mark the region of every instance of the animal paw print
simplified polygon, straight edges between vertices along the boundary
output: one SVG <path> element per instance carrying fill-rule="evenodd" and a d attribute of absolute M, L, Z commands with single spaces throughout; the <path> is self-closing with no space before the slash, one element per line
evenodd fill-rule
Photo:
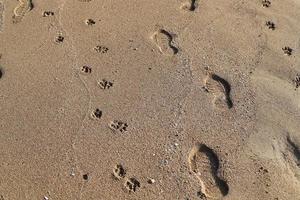
<path fill-rule="evenodd" d="M 82 73 L 86 74 L 90 74 L 92 72 L 92 68 L 88 66 L 82 66 L 81 71 Z"/>
<path fill-rule="evenodd" d="M 270 7 L 271 6 L 271 2 L 268 0 L 263 0 L 262 2 L 262 6 L 266 8 Z"/>
<path fill-rule="evenodd" d="M 115 166 L 113 170 L 113 176 L 117 179 L 119 180 L 125 177 L 126 173 L 126 171 L 122 165 L 120 164 L 119 164 Z"/>
<path fill-rule="evenodd" d="M 45 17 L 54 16 L 54 12 L 50 11 L 44 11 L 43 13 L 43 17 Z"/>
<path fill-rule="evenodd" d="M 292 54 L 293 49 L 289 47 L 285 46 L 287 47 L 282 48 L 283 51 L 285 55 L 291 56 Z"/>
<path fill-rule="evenodd" d="M 296 89 L 300 86 L 300 74 L 297 74 L 293 81 L 295 85 Z"/>
<path fill-rule="evenodd" d="M 96 22 L 92 19 L 86 19 L 85 22 L 86 25 L 91 26 L 95 24 Z"/>
<path fill-rule="evenodd" d="M 64 37 L 60 35 L 55 38 L 55 42 L 58 44 L 63 43 L 64 39 Z"/>
<path fill-rule="evenodd" d="M 100 119 L 102 116 L 102 111 L 101 110 L 97 108 L 98 109 L 94 109 L 96 110 L 92 112 L 91 117 L 94 119 Z"/>
<path fill-rule="evenodd" d="M 116 132 L 123 133 L 127 131 L 128 125 L 128 124 L 121 121 L 116 120 L 112 122 L 109 124 L 109 126 L 112 130 Z"/>
<path fill-rule="evenodd" d="M 125 187 L 129 193 L 134 192 L 136 192 L 139 187 L 140 189 L 140 185 L 141 186 L 139 181 L 137 179 L 133 178 L 128 178 L 125 182 L 124 187 L 125 185 Z"/>
<path fill-rule="evenodd" d="M 108 52 L 109 48 L 108 48 L 104 46 L 98 46 L 100 45 L 96 46 L 95 45 L 94 50 L 98 53 L 102 53 L 103 54 Z"/>
<path fill-rule="evenodd" d="M 266 24 L 267 27 L 272 30 L 275 30 L 276 26 L 275 28 L 275 23 L 271 21 L 267 21 Z"/>
<path fill-rule="evenodd" d="M 99 87 L 104 90 L 108 89 L 113 86 L 113 83 L 109 81 L 105 80 L 107 79 L 102 79 L 102 80 L 98 82 Z"/>

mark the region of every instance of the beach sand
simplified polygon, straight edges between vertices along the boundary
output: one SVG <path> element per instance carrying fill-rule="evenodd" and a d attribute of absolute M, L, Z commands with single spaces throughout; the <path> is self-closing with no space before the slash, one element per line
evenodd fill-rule
<path fill-rule="evenodd" d="M 186 200 L 209 199 L 240 200 L 300 200 L 300 77 L 300 0 L 257 0 L 253 1 L 239 0 L 226 1 L 174 0 L 122 0 L 53 0 L 49 1 L 37 0 L 0 0 L 0 200 L 26 199 L 31 200 L 119 200 L 128 199 Z"/>

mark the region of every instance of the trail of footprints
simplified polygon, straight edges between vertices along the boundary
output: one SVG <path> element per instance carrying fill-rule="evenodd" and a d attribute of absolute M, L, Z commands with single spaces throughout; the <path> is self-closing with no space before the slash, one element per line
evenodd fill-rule
<path fill-rule="evenodd" d="M 127 178 L 126 175 L 126 171 L 122 165 L 120 164 L 119 164 L 115 166 L 113 170 L 113 176 L 116 180 L 120 180 L 124 179 L 124 187 L 129 193 L 136 192 L 141 186 L 140 182 L 135 178 L 133 177 Z"/>
<path fill-rule="evenodd" d="M 289 57 L 290 55 L 291 57 L 294 51 L 291 47 L 287 46 L 284 46 L 282 49 L 283 54 Z M 276 28 L 276 26 L 274 22 L 269 20 L 268 22 L 267 20 L 265 24 L 267 28 L 274 31 Z M 263 8 L 270 8 L 272 4 L 273 3 L 269 0 L 262 0 L 261 3 Z M 291 81 L 295 84 L 295 91 L 300 85 L 299 74 L 297 74 L 295 78 Z"/>
<path fill-rule="evenodd" d="M 188 156 L 188 162 L 190 170 L 195 176 L 198 180 L 200 184 L 200 190 L 196 195 L 202 199 L 209 199 L 207 198 L 216 199 L 220 199 L 228 194 L 229 188 L 226 182 L 220 178 L 218 174 L 219 166 L 219 160 L 217 154 L 210 148 L 204 144 L 198 143 L 193 147 Z"/>
<path fill-rule="evenodd" d="M 202 199 L 212 198 L 215 199 L 219 199 L 227 195 L 229 190 L 227 183 L 218 176 L 219 164 L 219 159 L 215 152 L 210 148 L 204 144 L 196 144 L 189 153 L 188 160 L 190 171 L 194 173 L 200 184 L 200 190 L 197 195 Z M 233 104 L 230 95 L 231 87 L 229 83 L 209 69 L 206 69 L 206 76 L 204 80 L 204 88 L 208 93 L 212 95 L 212 102 L 215 107 L 222 109 L 229 109 L 233 107 Z M 179 49 L 174 42 L 174 35 L 165 29 L 161 28 L 152 34 L 151 38 L 162 55 L 169 56 L 174 56 L 179 53 Z M 113 168 L 113 177 L 118 181 L 124 180 L 124 188 L 130 193 L 135 192 L 142 186 L 136 178 L 132 177 L 127 178 L 126 171 L 122 165 L 118 164 Z M 32 10 L 33 5 L 31 0 L 19 0 L 19 4 L 14 8 L 13 22 L 16 23 L 20 22 L 28 12 Z M 111 130 L 115 133 L 126 133 L 128 130 L 128 125 L 126 122 L 118 120 L 113 120 L 108 125 Z M 187 11 L 196 11 L 200 0 L 187 0 L 187 2 L 183 3 L 180 8 Z M 103 79 L 97 82 L 100 89 L 105 90 L 111 89 L 113 86 L 113 82 L 105 79 Z M 104 113 L 97 107 L 90 115 L 92 119 L 101 119 Z M 98 45 L 93 48 L 95 52 L 103 54 L 108 53 L 109 47 Z M 88 75 L 92 73 L 92 67 L 85 65 L 80 69 L 82 75 Z M 282 48 L 283 53 L 288 56 L 292 55 L 293 50 L 289 46 Z M 262 6 L 265 8 L 271 8 L 271 1 L 267 0 L 262 0 Z M 267 21 L 265 25 L 272 30 L 276 29 L 275 23 L 271 21 Z M 65 37 L 59 35 L 55 38 L 55 42 L 59 44 L 64 42 Z M 300 75 L 297 75 L 293 81 L 297 89 L 300 85 Z M 43 17 L 53 16 L 55 12 L 49 11 L 44 11 Z M 95 20 L 90 19 L 85 20 L 86 25 L 91 26 L 95 24 Z M 84 180 L 88 181 L 88 174 L 83 175 Z M 93 0 L 77 0 L 80 2 L 89 2 Z M 2 74 L 0 70 L 0 79 Z"/>

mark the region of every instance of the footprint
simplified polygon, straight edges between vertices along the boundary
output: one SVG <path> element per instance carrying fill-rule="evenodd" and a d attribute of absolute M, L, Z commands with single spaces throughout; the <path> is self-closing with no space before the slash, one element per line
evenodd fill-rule
<path fill-rule="evenodd" d="M 64 37 L 60 35 L 55 38 L 55 43 L 59 44 L 63 43 L 64 39 Z"/>
<path fill-rule="evenodd" d="M 271 6 L 271 2 L 268 0 L 263 0 L 262 2 L 262 6 L 266 8 L 270 7 Z"/>
<path fill-rule="evenodd" d="M 127 178 L 124 185 L 127 190 L 129 193 L 134 192 L 136 192 L 139 187 L 141 186 L 139 181 L 137 179 L 133 178 Z"/>
<path fill-rule="evenodd" d="M 91 113 L 91 118 L 94 119 L 100 119 L 102 116 L 102 111 L 101 110 L 97 108 L 98 109 L 94 109 L 96 110 Z"/>
<path fill-rule="evenodd" d="M 267 27 L 272 30 L 275 30 L 276 26 L 275 28 L 275 23 L 271 21 L 267 21 L 266 24 Z"/>
<path fill-rule="evenodd" d="M 293 81 L 295 85 L 295 89 L 297 89 L 300 85 L 300 74 L 297 74 Z M 0 73 L 0 77 L 1 79 L 1 75 Z"/>
<path fill-rule="evenodd" d="M 0 80 L 2 78 L 3 74 L 1 67 L 0 65 Z"/>
<path fill-rule="evenodd" d="M 197 144 L 191 150 L 188 157 L 188 161 L 191 172 L 195 173 L 196 176 L 200 182 L 201 187 L 198 196 L 201 196 L 203 200 L 209 198 L 216 199 L 220 199 L 228 194 L 229 188 L 226 182 L 218 177 L 219 161 L 218 157 L 211 148 L 208 147 L 204 144 Z"/>
<path fill-rule="evenodd" d="M 297 145 L 291 138 L 290 136 L 287 136 L 287 147 L 289 151 L 292 156 L 291 156 L 293 159 L 297 167 L 298 166 L 300 169 L 300 147 L 298 146 Z"/>
<path fill-rule="evenodd" d="M 43 17 L 45 17 L 54 16 L 54 12 L 50 11 L 44 11 L 43 13 Z"/>
<path fill-rule="evenodd" d="M 82 66 L 81 68 L 81 72 L 84 74 L 90 74 L 92 72 L 92 68 L 88 66 Z"/>
<path fill-rule="evenodd" d="M 89 2 L 93 0 L 91 0 L 77 0 L 80 2 Z"/>
<path fill-rule="evenodd" d="M 189 0 L 189 2 L 183 3 L 181 7 L 181 9 L 183 9 L 189 11 L 195 11 L 195 10 L 198 6 L 198 0 Z"/>
<path fill-rule="evenodd" d="M 103 54 L 108 52 L 109 48 L 108 48 L 104 46 L 102 46 L 98 45 L 94 47 L 94 50 L 98 53 L 102 53 Z"/>
<path fill-rule="evenodd" d="M 102 79 L 102 80 L 98 82 L 99 87 L 104 90 L 108 89 L 113 86 L 113 82 L 107 81 L 106 79 Z"/>
<path fill-rule="evenodd" d="M 12 18 L 13 18 L 13 23 L 17 23 L 21 22 L 25 15 L 31 10 L 32 10 L 33 6 L 32 1 L 30 0 L 19 0 L 19 4 L 14 10 L 14 14 Z"/>
<path fill-rule="evenodd" d="M 91 26 L 95 24 L 96 22 L 92 19 L 86 19 L 85 22 L 86 25 Z"/>
<path fill-rule="evenodd" d="M 172 44 L 173 42 L 173 37 L 170 33 L 163 29 L 160 29 L 154 33 L 151 38 L 152 38 L 160 51 L 163 54 L 170 56 L 174 55 L 178 53 L 178 48 L 177 48 Z"/>
<path fill-rule="evenodd" d="M 283 48 L 282 49 L 285 55 L 290 56 L 292 55 L 293 49 L 287 46 Z"/>
<path fill-rule="evenodd" d="M 125 177 L 126 173 L 126 171 L 122 165 L 120 164 L 119 164 L 115 166 L 113 170 L 113 176 L 117 179 L 119 180 Z"/>
<path fill-rule="evenodd" d="M 109 124 L 109 126 L 114 132 L 123 133 L 127 131 L 128 125 L 128 124 L 118 120 L 115 120 Z"/>
<path fill-rule="evenodd" d="M 233 107 L 233 104 L 230 97 L 231 86 L 230 85 L 226 80 L 220 77 L 214 73 L 209 69 L 207 69 L 207 75 L 205 79 L 204 80 L 204 89 L 209 93 L 213 94 L 214 98 L 213 100 L 213 104 L 218 108 L 222 109 L 226 108 L 229 109 Z"/>

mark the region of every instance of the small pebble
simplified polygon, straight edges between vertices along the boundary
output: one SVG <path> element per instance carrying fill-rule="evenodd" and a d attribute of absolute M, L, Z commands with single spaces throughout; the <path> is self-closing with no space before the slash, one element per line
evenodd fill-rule
<path fill-rule="evenodd" d="M 147 182 L 150 184 L 151 184 L 155 183 L 155 179 L 149 178 Z"/>

